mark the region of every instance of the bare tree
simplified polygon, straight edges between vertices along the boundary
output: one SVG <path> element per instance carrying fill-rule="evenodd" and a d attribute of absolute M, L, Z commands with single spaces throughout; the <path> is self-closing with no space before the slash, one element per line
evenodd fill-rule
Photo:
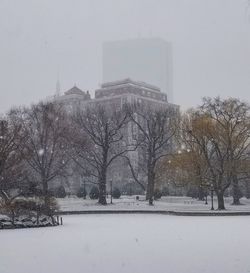
<path fill-rule="evenodd" d="M 68 130 L 67 119 L 62 107 L 58 104 L 54 102 L 42 103 L 31 106 L 31 108 L 26 108 L 22 110 L 20 120 L 22 123 L 22 127 L 26 136 L 26 140 L 24 143 L 24 151 L 23 155 L 26 156 L 26 161 L 31 170 L 30 174 L 38 187 L 41 187 L 45 205 L 49 209 L 50 198 L 49 197 L 49 182 L 60 176 L 65 175 L 66 167 L 69 161 L 68 151 L 70 144 L 68 137 Z"/>
<path fill-rule="evenodd" d="M 78 134 L 76 134 L 77 138 L 75 142 L 75 151 L 78 159 L 78 163 L 86 172 L 89 175 L 96 179 L 99 187 L 99 203 L 103 205 L 107 205 L 106 199 L 106 195 L 107 173 L 110 166 L 116 159 L 127 151 L 127 148 L 124 141 L 123 129 L 127 121 L 127 117 L 122 110 L 118 109 L 111 110 L 104 106 L 97 105 L 93 105 L 85 110 L 79 110 L 74 117 L 74 121 L 78 126 Z"/>
<path fill-rule="evenodd" d="M 127 105 L 127 111 L 130 121 L 135 124 L 138 132 L 135 136 L 134 139 L 136 143 L 134 144 L 138 147 L 138 151 L 141 156 L 140 161 L 145 163 L 146 175 L 147 179 L 146 192 L 146 199 L 149 200 L 149 204 L 152 205 L 154 196 L 156 173 L 157 165 L 160 160 L 161 159 L 169 155 L 172 151 L 174 143 L 174 139 L 176 132 L 176 122 L 178 118 L 178 111 L 175 107 L 161 108 L 154 108 L 141 104 L 135 104 L 133 105 Z M 130 163 L 130 168 L 135 179 L 135 171 Z M 127 157 L 128 161 L 129 159 L 128 155 Z"/>
<path fill-rule="evenodd" d="M 186 144 L 189 145 L 192 151 L 192 146 L 199 147 L 201 163 L 205 160 L 206 164 L 205 180 L 211 184 L 217 195 L 218 199 L 218 209 L 225 209 L 223 196 L 225 191 L 232 183 L 234 188 L 238 180 L 237 178 L 242 171 L 243 162 L 245 161 L 249 145 L 249 126 L 248 105 L 236 99 L 232 99 L 222 100 L 219 98 L 212 99 L 206 97 L 203 101 L 203 105 L 195 111 L 189 113 L 184 119 L 182 123 L 182 135 L 184 136 Z M 236 195 L 234 197 L 235 203 L 238 203 Z"/>
<path fill-rule="evenodd" d="M 15 118 L 13 114 L 16 110 L 11 110 L 0 122 L 0 194 L 3 203 L 5 207 L 11 208 L 12 202 L 26 190 L 29 185 L 27 183 L 26 174 L 24 166 L 24 159 L 20 150 L 22 145 L 25 141 L 25 135 L 23 134 L 21 125 Z M 14 217 L 14 213 L 12 216 Z"/>

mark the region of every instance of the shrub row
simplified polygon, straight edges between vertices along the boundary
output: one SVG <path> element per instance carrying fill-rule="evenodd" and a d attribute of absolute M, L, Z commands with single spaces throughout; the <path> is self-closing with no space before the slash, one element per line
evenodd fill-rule
<path fill-rule="evenodd" d="M 53 196 L 54 196 L 58 198 L 65 198 L 66 196 L 66 192 L 64 187 L 63 186 L 59 186 L 59 187 L 54 189 L 52 192 Z M 158 189 L 155 190 L 154 195 L 154 199 L 157 200 L 161 198 L 162 196 L 166 196 L 170 194 L 169 193 L 167 189 L 165 187 L 162 191 Z M 99 197 L 99 190 L 97 186 L 93 186 L 89 192 L 89 195 L 90 199 L 98 199 Z M 77 193 L 77 197 L 80 198 L 86 198 L 87 194 L 87 192 L 85 188 L 84 187 L 80 187 Z M 121 192 L 119 188 L 115 187 L 113 190 L 112 195 L 113 198 L 118 199 L 120 198 L 121 194 Z"/>

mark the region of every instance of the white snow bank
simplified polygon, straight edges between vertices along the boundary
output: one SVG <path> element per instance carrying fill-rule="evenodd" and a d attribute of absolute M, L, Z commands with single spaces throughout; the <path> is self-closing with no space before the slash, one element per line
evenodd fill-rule
<path fill-rule="evenodd" d="M 233 273 L 237 272 L 244 273 L 250 271 L 250 238 L 249 234 L 250 226 L 250 217 L 186 217 L 154 215 L 82 215 L 78 216 L 64 216 L 64 226 L 36 229 L 10 230 L 0 231 L 1 248 L 0 253 L 0 273 L 7 273 L 83 273 L 126 273 L 184 273 Z"/>

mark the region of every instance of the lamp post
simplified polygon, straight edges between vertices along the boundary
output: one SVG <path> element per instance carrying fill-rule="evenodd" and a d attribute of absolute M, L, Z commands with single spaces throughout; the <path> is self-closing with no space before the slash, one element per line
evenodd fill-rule
<path fill-rule="evenodd" d="M 207 200 L 207 196 L 208 194 L 206 189 L 205 198 L 205 205 L 209 204 L 208 203 Z"/>
<path fill-rule="evenodd" d="M 130 182 L 129 187 L 129 195 L 132 196 L 132 182 Z"/>
<path fill-rule="evenodd" d="M 84 193 L 84 197 L 83 195 L 85 201 L 86 199 L 86 182 L 84 176 L 83 178 L 83 183 Z"/>
<path fill-rule="evenodd" d="M 214 191 L 213 184 L 211 184 L 211 210 L 214 210 L 213 199 L 213 195 Z"/>
<path fill-rule="evenodd" d="M 110 204 L 113 204 L 112 199 L 113 199 L 112 195 L 113 193 L 112 182 L 112 178 L 110 181 L 110 195 L 111 199 Z"/>

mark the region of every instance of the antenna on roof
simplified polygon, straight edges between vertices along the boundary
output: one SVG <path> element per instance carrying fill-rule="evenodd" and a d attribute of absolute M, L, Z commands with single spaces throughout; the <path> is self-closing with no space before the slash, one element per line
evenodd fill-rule
<path fill-rule="evenodd" d="M 55 95 L 56 97 L 60 96 L 61 88 L 61 87 L 59 79 L 59 71 L 57 71 L 57 78 L 56 87 L 56 91 Z"/>
<path fill-rule="evenodd" d="M 55 93 L 56 97 L 60 96 L 61 88 L 59 80 L 57 80 L 56 87 L 56 95 Z"/>

